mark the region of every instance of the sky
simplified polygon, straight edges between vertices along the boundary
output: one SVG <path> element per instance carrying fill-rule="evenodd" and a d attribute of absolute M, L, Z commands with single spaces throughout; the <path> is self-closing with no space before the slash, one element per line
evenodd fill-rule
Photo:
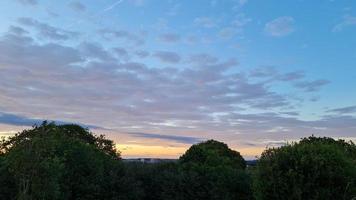
<path fill-rule="evenodd" d="M 248 159 L 257 158 L 264 149 L 285 144 L 311 135 L 338 138 L 356 141 L 356 2 L 352 0 L 297 0 L 291 1 L 269 0 L 78 0 L 52 1 L 48 0 L 0 0 L 0 136 L 10 136 L 44 120 L 54 121 L 58 123 L 76 123 L 88 128 L 95 133 L 102 134 L 115 141 L 124 158 L 148 157 L 167 158 L 178 158 L 190 145 L 209 139 L 214 139 L 224 142 Z"/>

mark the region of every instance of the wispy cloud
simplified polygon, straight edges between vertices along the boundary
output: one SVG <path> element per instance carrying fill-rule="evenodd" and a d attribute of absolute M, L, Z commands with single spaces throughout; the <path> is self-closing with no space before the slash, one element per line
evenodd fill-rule
<path fill-rule="evenodd" d="M 123 0 L 119 0 L 114 3 L 103 9 L 102 12 L 106 12 L 113 9 L 121 3 L 123 2 Z"/>
<path fill-rule="evenodd" d="M 33 6 L 38 4 L 37 0 L 15 0 L 18 2 L 24 5 L 29 5 Z"/>
<path fill-rule="evenodd" d="M 217 26 L 217 20 L 213 18 L 209 17 L 199 17 L 194 19 L 194 23 L 199 26 L 206 28 L 213 28 Z"/>
<path fill-rule="evenodd" d="M 62 40 L 73 39 L 73 37 L 78 36 L 78 33 L 61 29 L 39 21 L 31 18 L 23 17 L 18 19 L 18 22 L 22 25 L 26 26 L 31 27 L 37 30 L 41 36 L 45 37 L 45 38 L 57 40 Z"/>
<path fill-rule="evenodd" d="M 169 135 L 157 134 L 150 133 L 134 132 L 130 132 L 127 134 L 130 134 L 132 136 L 144 138 L 155 139 L 169 140 L 174 141 L 179 143 L 188 144 L 194 144 L 202 141 L 203 139 L 195 137 L 183 136 L 168 134 Z"/>
<path fill-rule="evenodd" d="M 321 79 L 319 80 L 310 81 L 306 81 L 300 82 L 295 84 L 295 86 L 302 89 L 307 92 L 313 92 L 318 91 L 321 87 L 330 83 L 330 81 Z"/>
<path fill-rule="evenodd" d="M 115 2 L 114 3 L 109 5 L 110 6 L 105 7 L 101 10 L 93 14 L 89 17 L 90 20 L 94 19 L 100 16 L 113 9 L 117 6 L 123 2 L 123 0 L 119 0 Z M 66 27 L 67 29 L 72 28 L 77 25 L 77 26 L 81 24 L 86 20 L 82 19 L 79 19 L 77 20 L 76 20 L 71 23 Z M 85 6 L 84 3 L 83 5 L 79 5 L 79 7 L 81 7 Z M 78 5 L 77 6 L 78 8 Z"/>
<path fill-rule="evenodd" d="M 69 7 L 75 11 L 79 12 L 83 12 L 86 11 L 86 6 L 84 4 L 79 1 L 72 1 L 68 4 L 69 6 Z"/>
<path fill-rule="evenodd" d="M 349 106 L 345 107 L 332 109 L 327 110 L 327 112 L 335 113 L 340 114 L 349 114 L 356 113 L 356 106 Z"/>
<path fill-rule="evenodd" d="M 7 124 L 17 126 L 28 126 L 39 125 L 44 121 L 55 122 L 55 123 L 60 125 L 65 124 L 69 124 L 74 123 L 76 122 L 68 122 L 55 120 L 47 119 L 43 119 L 27 117 L 19 115 L 6 113 L 0 112 L 0 123 L 5 124 Z M 101 127 L 99 127 L 91 125 L 87 125 L 79 123 L 76 123 L 84 127 L 96 129 Z"/>
<path fill-rule="evenodd" d="M 334 26 L 332 30 L 334 32 L 339 32 L 350 26 L 355 26 L 356 24 L 356 17 L 348 15 L 344 16 L 342 21 Z"/>
<path fill-rule="evenodd" d="M 121 39 L 129 41 L 135 44 L 136 45 L 141 45 L 145 43 L 145 40 L 137 34 L 124 30 L 119 30 L 104 28 L 106 29 L 99 29 L 98 32 L 101 37 L 107 40 L 110 40 Z"/>
<path fill-rule="evenodd" d="M 168 43 L 172 43 L 179 42 L 181 38 L 178 34 L 170 33 L 164 33 L 166 34 L 161 34 L 158 38 L 160 41 Z"/>
<path fill-rule="evenodd" d="M 267 23 L 266 22 L 265 29 L 264 29 L 266 33 L 272 36 L 279 37 L 288 35 L 295 31 L 294 26 L 295 21 L 293 17 L 288 16 L 284 16 L 275 19 Z"/>
<path fill-rule="evenodd" d="M 162 62 L 176 64 L 174 63 L 179 63 L 181 60 L 181 56 L 175 52 L 163 51 L 158 51 L 152 56 L 154 56 L 161 60 Z"/>

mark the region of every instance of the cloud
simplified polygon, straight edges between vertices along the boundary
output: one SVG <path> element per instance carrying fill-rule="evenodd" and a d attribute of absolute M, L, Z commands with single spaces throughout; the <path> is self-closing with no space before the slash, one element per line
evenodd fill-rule
<path fill-rule="evenodd" d="M 125 60 L 129 60 L 129 54 L 128 52 L 125 48 L 117 47 L 113 49 L 115 50 L 114 51 L 119 58 Z"/>
<path fill-rule="evenodd" d="M 340 108 L 332 109 L 327 110 L 327 112 L 330 112 L 340 114 L 349 114 L 356 113 L 356 106 L 347 106 L 349 107 L 344 107 Z"/>
<path fill-rule="evenodd" d="M 282 114 L 293 116 L 297 116 L 300 114 L 297 112 L 289 111 L 291 112 L 279 112 Z"/>
<path fill-rule="evenodd" d="M 39 33 L 40 35 L 49 39 L 58 40 L 65 40 L 72 39 L 77 36 L 78 36 L 78 33 L 70 31 L 68 31 L 58 28 L 52 26 L 45 23 L 43 23 L 31 18 L 30 18 L 23 17 L 18 19 L 18 22 L 23 25 L 26 26 L 35 28 Z"/>
<path fill-rule="evenodd" d="M 276 67 L 272 66 L 264 66 L 266 67 L 262 67 L 256 68 L 250 71 L 250 76 L 256 78 L 268 79 L 268 81 L 288 81 L 286 82 L 296 81 L 304 78 L 305 76 L 305 72 L 303 71 L 294 71 L 285 73 L 281 73 Z"/>
<path fill-rule="evenodd" d="M 167 34 L 163 34 L 158 37 L 159 40 L 163 42 L 170 43 L 172 43 L 179 42 L 181 38 L 180 37 L 179 35 L 172 33 L 165 33 Z"/>
<path fill-rule="evenodd" d="M 0 42 L 0 63 L 3 65 L 2 68 L 10 66 L 13 68 L 22 67 L 28 68 L 34 70 L 38 70 L 37 73 L 44 69 L 49 70 L 53 69 L 58 70 L 68 66 L 73 63 L 82 61 L 82 58 L 77 50 L 71 47 L 64 46 L 53 43 L 48 43 L 41 45 L 37 44 L 33 39 L 27 36 L 21 35 L 8 34 L 4 36 Z"/>
<path fill-rule="evenodd" d="M 79 45 L 79 48 L 82 53 L 85 57 L 93 59 L 93 58 L 106 61 L 113 61 L 115 60 L 113 56 L 104 49 L 100 44 L 85 42 L 84 42 Z"/>
<path fill-rule="evenodd" d="M 218 36 L 223 39 L 230 39 L 234 37 L 234 36 L 238 34 L 242 34 L 246 25 L 252 21 L 252 19 L 247 17 L 242 13 L 241 13 L 237 15 L 236 16 L 232 21 L 229 26 L 223 28 L 218 32 Z"/>
<path fill-rule="evenodd" d="M 263 78 L 267 77 L 271 77 L 278 76 L 279 74 L 278 70 L 275 67 L 271 66 L 264 66 L 266 67 L 262 67 L 256 68 L 250 71 L 250 76 L 255 77 Z"/>
<path fill-rule="evenodd" d="M 139 50 L 135 52 L 135 55 L 141 58 L 145 58 L 149 56 L 151 54 L 147 51 L 141 50 Z"/>
<path fill-rule="evenodd" d="M 82 12 L 86 11 L 86 6 L 82 3 L 79 1 L 73 1 L 69 3 L 68 6 L 73 10 L 77 12 Z"/>
<path fill-rule="evenodd" d="M 231 75 L 222 75 L 227 70 L 238 63 L 233 60 L 220 62 L 213 57 L 202 54 L 191 57 L 197 67 L 179 70 L 172 68 L 155 69 L 147 67 L 144 63 L 130 62 L 117 63 L 107 60 L 116 52 L 111 52 L 91 43 L 82 43 L 77 49 L 57 44 L 39 44 L 27 37 L 21 36 L 8 35 L 0 41 L 0 62 L 2 67 L 1 94 L 6 96 L 1 103 L 3 110 L 22 108 L 22 112 L 29 113 L 48 112 L 54 118 L 78 119 L 79 115 L 87 123 L 103 119 L 105 115 L 116 115 L 115 120 L 123 122 L 116 125 L 109 123 L 107 127 L 129 124 L 147 127 L 157 126 L 149 123 L 160 121 L 164 119 L 180 119 L 183 127 L 193 122 L 189 119 L 202 120 L 209 119 L 209 113 L 220 112 L 230 112 L 234 104 L 247 104 L 254 107 L 259 107 L 263 105 L 275 107 L 286 104 L 284 97 L 270 91 L 262 84 L 249 83 L 244 76 L 235 74 Z M 174 55 L 173 60 L 168 56 L 169 62 L 177 62 Z M 50 99 L 56 99 L 55 104 L 51 103 Z M 34 107 L 22 107 L 28 104 Z M 30 100 L 25 96 L 33 96 Z M 55 108 L 56 112 L 49 110 Z M 95 108 L 92 112 L 90 108 Z"/>
<path fill-rule="evenodd" d="M 144 138 L 155 139 L 169 140 L 180 143 L 187 144 L 194 144 L 202 141 L 203 139 L 196 137 L 181 136 L 175 135 L 171 135 L 156 134 L 150 133 L 132 132 L 127 133 L 131 135 L 131 136 Z"/>
<path fill-rule="evenodd" d="M 9 32 L 14 34 L 17 35 L 22 35 L 30 33 L 21 27 L 17 26 L 10 26 L 9 28 Z"/>
<path fill-rule="evenodd" d="M 55 120 L 48 119 L 44 119 L 32 118 L 19 115 L 12 114 L 0 112 L 0 123 L 5 124 L 17 126 L 27 126 L 40 125 L 42 122 L 48 120 L 46 121 L 54 122 L 57 124 L 61 125 L 66 124 L 70 124 L 74 122 L 67 122 Z M 89 128 L 101 128 L 96 126 L 90 125 L 86 125 L 78 123 L 76 124 Z"/>
<path fill-rule="evenodd" d="M 344 16 L 342 21 L 334 26 L 332 30 L 334 32 L 339 32 L 350 26 L 355 26 L 356 24 L 356 17 L 348 15 Z"/>
<path fill-rule="evenodd" d="M 294 97 L 273 88 L 271 83 L 277 82 L 282 87 L 289 87 L 299 83 L 296 87 L 306 91 L 314 91 L 326 84 L 325 80 L 305 81 L 305 72 L 299 71 L 284 72 L 275 67 L 267 67 L 256 70 L 248 71 L 240 67 L 236 59 L 226 59 L 202 52 L 193 53 L 187 52 L 188 57 L 183 57 L 176 53 L 158 49 L 128 48 L 124 46 L 117 46 L 116 40 L 127 40 L 131 32 L 118 32 L 116 36 L 109 35 L 112 46 L 105 46 L 98 41 L 84 42 L 51 41 L 34 39 L 27 31 L 12 27 L 8 32 L 0 36 L 0 108 L 1 112 L 31 119 L 56 119 L 94 125 L 115 131 L 110 136 L 117 138 L 119 133 L 153 133 L 159 135 L 137 136 L 135 140 L 139 140 L 139 137 L 162 138 L 168 143 L 176 141 L 187 144 L 193 143 L 195 138 L 215 138 L 237 146 L 244 141 L 258 141 L 256 145 L 266 145 L 265 141 L 257 140 L 268 137 L 272 141 L 297 138 L 313 134 L 321 134 L 325 136 L 352 136 L 356 131 L 356 119 L 351 116 L 341 116 L 337 112 L 331 116 L 314 116 L 318 119 L 308 121 L 299 119 L 306 113 L 294 113 L 299 108 Z M 141 62 L 151 59 L 150 55 L 157 58 L 166 63 L 152 62 Z M 310 98 L 296 92 L 295 96 L 304 100 Z M 16 123 L 8 119 L 3 118 L 3 123 Z M 179 67 L 174 65 L 166 65 L 167 63 L 180 63 Z M 194 139 L 184 138 L 175 138 L 175 136 L 191 137 Z M 128 54 L 130 59 L 121 59 Z"/>
<path fill-rule="evenodd" d="M 252 19 L 245 16 L 245 14 L 241 13 L 242 14 L 238 14 L 232 22 L 231 21 L 232 26 L 239 28 L 240 28 L 246 25 L 252 21 Z"/>
<path fill-rule="evenodd" d="M 307 81 L 299 82 L 295 84 L 296 87 L 302 89 L 306 92 L 314 92 L 320 90 L 322 86 L 324 86 L 330 83 L 330 81 L 322 79 L 318 80 L 310 81 Z"/>
<path fill-rule="evenodd" d="M 217 23 L 215 19 L 208 17 L 197 17 L 199 18 L 195 18 L 194 21 L 195 24 L 204 28 L 213 28 L 217 26 Z"/>
<path fill-rule="evenodd" d="M 289 16 L 284 16 L 275 19 L 267 23 L 266 22 L 265 29 L 264 29 L 266 33 L 272 36 L 277 37 L 285 36 L 291 34 L 293 31 L 294 33 L 294 25 L 295 21 L 294 18 L 293 18 Z"/>
<path fill-rule="evenodd" d="M 233 0 L 234 4 L 234 6 L 232 8 L 233 11 L 237 11 L 247 4 L 248 2 L 248 0 Z"/>
<path fill-rule="evenodd" d="M 305 77 L 305 72 L 303 71 L 293 71 L 295 72 L 290 72 L 283 74 L 279 75 L 277 78 L 278 80 L 285 81 L 292 81 L 301 79 Z"/>
<path fill-rule="evenodd" d="M 116 39 L 121 40 L 125 40 L 139 46 L 139 45 L 143 45 L 145 43 L 144 39 L 140 36 L 138 35 L 125 30 L 121 30 L 105 29 L 99 29 L 98 32 L 101 37 L 107 40 L 114 40 Z"/>
<path fill-rule="evenodd" d="M 223 39 L 230 39 L 235 36 L 236 32 L 236 29 L 230 27 L 226 27 L 226 28 L 221 29 L 218 34 L 219 37 Z"/>
<path fill-rule="evenodd" d="M 200 65 L 209 64 L 216 64 L 218 62 L 218 58 L 210 55 L 208 54 L 203 53 L 199 54 L 194 54 L 189 57 L 188 62 L 194 64 Z"/>
<path fill-rule="evenodd" d="M 47 13 L 49 17 L 54 18 L 59 17 L 59 14 L 51 9 L 50 8 L 46 8 L 46 13 Z"/>
<path fill-rule="evenodd" d="M 9 124 L 19 126 L 33 126 L 33 125 L 42 123 L 43 120 L 39 119 L 29 118 L 17 115 L 4 113 L 0 112 L 0 123 L 7 124 Z"/>
<path fill-rule="evenodd" d="M 157 51 L 153 56 L 157 58 L 162 61 L 162 62 L 175 64 L 180 62 L 181 60 L 181 59 L 180 55 L 174 52 L 164 51 Z"/>
<path fill-rule="evenodd" d="M 24 5 L 28 5 L 33 6 L 38 4 L 37 0 L 15 0 L 18 2 Z"/>

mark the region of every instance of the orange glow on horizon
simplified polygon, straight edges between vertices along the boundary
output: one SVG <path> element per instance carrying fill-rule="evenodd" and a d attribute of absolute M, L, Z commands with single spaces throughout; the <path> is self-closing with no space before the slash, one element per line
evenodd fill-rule
<path fill-rule="evenodd" d="M 185 153 L 185 151 L 189 149 L 190 145 L 189 145 L 182 147 L 161 146 L 157 145 L 151 145 L 129 144 L 117 144 L 116 146 L 119 151 L 121 152 L 121 156 L 124 158 L 143 158 L 147 157 L 152 158 L 171 158 L 173 159 L 178 158 Z M 241 153 L 242 156 L 246 159 L 255 159 L 255 157 L 260 155 L 265 149 L 265 147 L 247 147 L 249 148 L 245 148 L 233 149 Z"/>

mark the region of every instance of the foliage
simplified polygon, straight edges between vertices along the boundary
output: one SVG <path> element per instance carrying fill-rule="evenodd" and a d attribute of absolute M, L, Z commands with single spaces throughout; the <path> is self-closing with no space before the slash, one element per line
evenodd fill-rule
<path fill-rule="evenodd" d="M 25 130 L 6 140 L 2 140 L 0 143 L 0 152 L 4 153 L 9 151 L 11 149 L 22 143 L 32 139 L 35 137 L 46 137 L 47 135 L 56 133 L 69 138 L 79 140 L 83 143 L 90 145 L 92 145 L 101 150 L 105 153 L 113 157 L 113 158 L 120 159 L 120 154 L 115 148 L 113 141 L 106 139 L 104 135 L 97 136 L 92 133 L 87 129 L 85 129 L 78 125 L 72 124 L 58 125 L 44 121 L 41 126 L 35 125 L 31 130 Z"/>
<path fill-rule="evenodd" d="M 246 165 L 245 161 L 239 152 L 232 150 L 224 143 L 213 140 L 210 140 L 191 146 L 184 155 L 180 157 L 180 162 L 184 164 L 191 163 L 200 164 L 210 166 L 229 166 L 231 167 L 245 169 Z"/>
<path fill-rule="evenodd" d="M 251 180 L 244 170 L 245 162 L 239 153 L 228 148 L 226 144 L 211 140 L 195 145 L 194 145 L 180 158 L 178 162 L 152 164 L 138 163 L 129 163 L 125 164 L 128 171 L 127 177 L 133 177 L 142 190 L 136 190 L 142 195 L 140 199 L 151 200 L 195 200 L 199 199 L 210 200 L 225 200 L 252 199 L 252 191 L 250 186 Z"/>
<path fill-rule="evenodd" d="M 181 193 L 185 197 L 182 199 L 217 199 L 224 199 L 228 200 L 233 199 L 252 199 L 252 192 L 250 186 L 250 179 L 245 171 L 246 165 L 245 161 L 242 157 L 239 152 L 229 149 L 226 144 L 212 140 L 211 140 L 194 145 L 181 157 L 179 161 L 183 175 Z"/>
<path fill-rule="evenodd" d="M 13 195 L 16 194 L 16 188 L 15 181 L 13 177 L 8 171 L 8 170 L 6 166 L 6 161 L 4 156 L 0 154 L 0 199 L 12 199 Z"/>
<path fill-rule="evenodd" d="M 351 199 L 356 196 L 356 146 L 351 142 L 346 142 L 342 140 L 336 140 L 329 138 L 322 138 L 310 137 L 302 139 L 299 143 L 290 144 L 279 148 L 266 149 L 263 153 L 258 163 L 254 185 L 256 198 L 260 199 Z"/>
<path fill-rule="evenodd" d="M 0 141 L 0 199 L 38 200 L 59 199 L 89 199 L 148 200 L 221 200 L 258 199 L 350 199 L 356 196 L 356 149 L 355 144 L 341 140 L 311 137 L 302 139 L 299 143 L 294 143 L 278 148 L 267 149 L 262 155 L 256 167 L 250 167 L 246 169 L 246 163 L 239 152 L 230 149 L 226 144 L 212 140 L 193 145 L 177 162 L 158 163 L 154 164 L 121 162 L 120 154 L 116 151 L 114 142 L 107 139 L 102 135 L 96 136 L 88 130 L 76 125 L 60 125 L 44 122 L 43 124 L 24 131 L 12 137 Z M 252 181 L 254 192 L 252 191 Z"/>
<path fill-rule="evenodd" d="M 181 182 L 178 180 L 181 176 L 179 173 L 177 163 L 157 163 L 153 164 L 143 163 L 126 163 L 127 173 L 127 177 L 131 177 L 137 183 L 136 194 L 139 194 L 140 198 L 138 199 L 152 200 L 156 200 L 173 199 L 179 193 L 178 186 Z"/>
<path fill-rule="evenodd" d="M 97 137 L 81 127 L 74 125 L 58 126 L 53 123 L 44 123 L 40 126 L 37 126 L 30 130 L 26 130 L 15 136 L 1 143 L 1 147 L 3 151 L 1 170 L 13 178 L 7 180 L 13 180 L 13 186 L 11 191 L 7 190 L 7 193 L 0 191 L 1 195 L 7 195 L 19 199 L 108 199 L 112 199 L 115 195 L 114 191 L 120 190 L 119 185 L 115 180 L 119 180 L 124 174 L 123 168 L 112 142 L 101 136 Z"/>

